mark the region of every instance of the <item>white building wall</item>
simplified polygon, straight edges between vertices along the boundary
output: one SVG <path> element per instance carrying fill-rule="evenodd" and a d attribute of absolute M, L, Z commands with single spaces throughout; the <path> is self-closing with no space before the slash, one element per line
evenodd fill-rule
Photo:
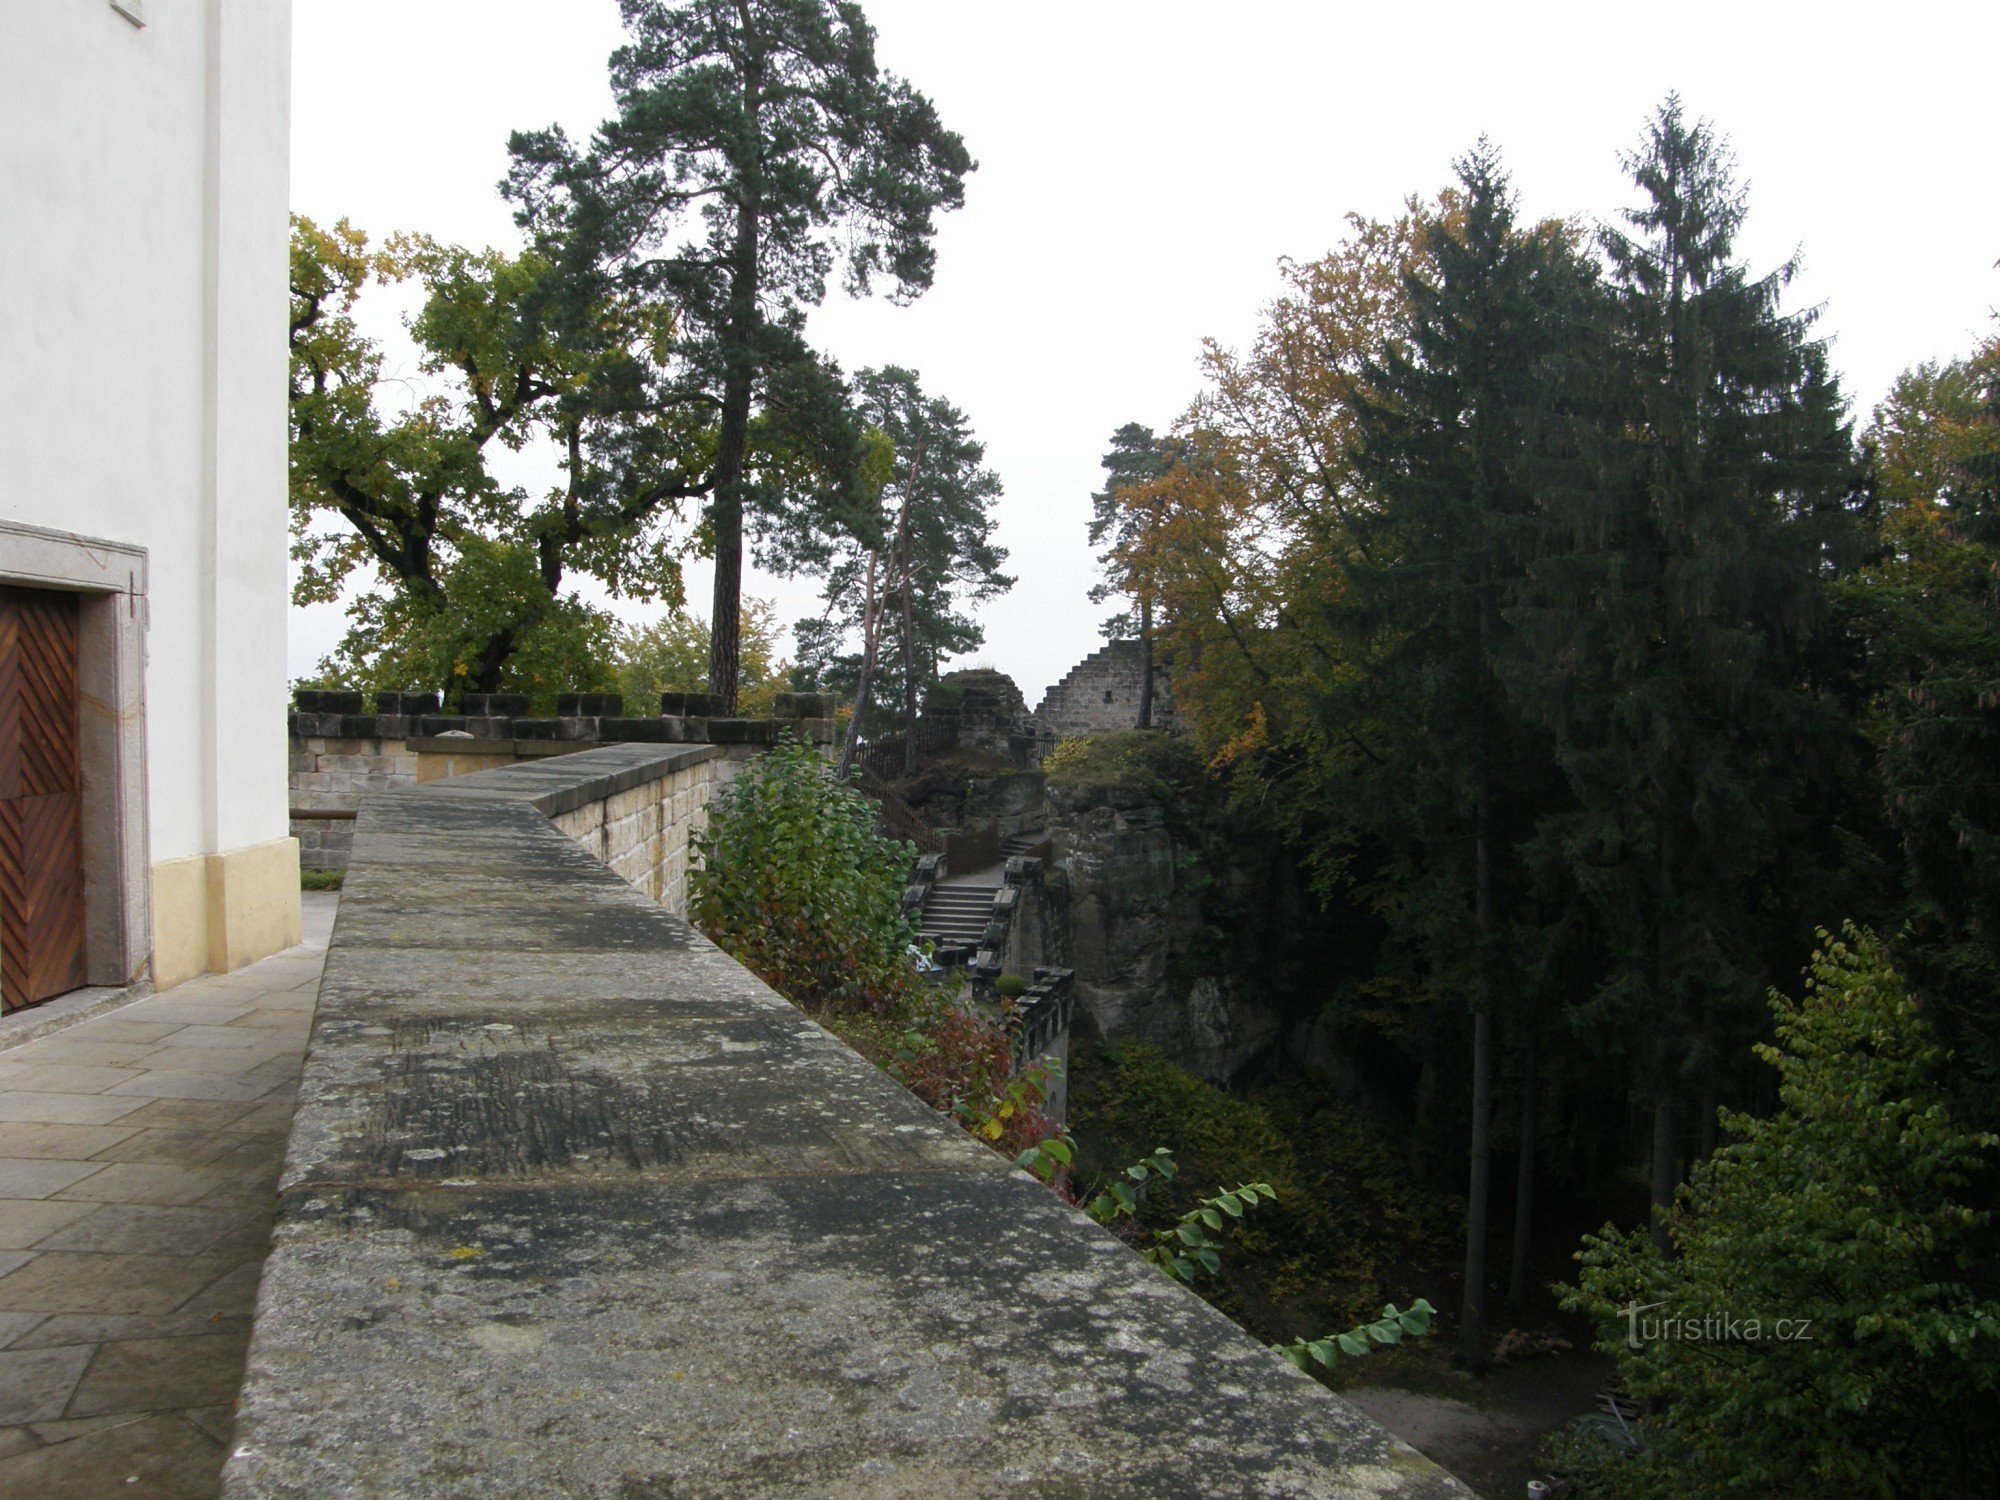
<path fill-rule="evenodd" d="M 154 892 L 162 947 L 187 943 L 213 954 L 218 936 L 192 928 L 240 898 L 221 888 L 252 871 L 212 863 L 235 850 L 266 849 L 255 883 L 278 879 L 286 837 L 286 377 L 290 0 L 145 0 L 146 27 L 135 27 L 105 0 L 0 0 L 0 517 L 145 547 L 150 584 L 145 681 L 149 830 L 156 880 L 189 888 Z M 176 916 L 191 891 L 207 915 Z"/>

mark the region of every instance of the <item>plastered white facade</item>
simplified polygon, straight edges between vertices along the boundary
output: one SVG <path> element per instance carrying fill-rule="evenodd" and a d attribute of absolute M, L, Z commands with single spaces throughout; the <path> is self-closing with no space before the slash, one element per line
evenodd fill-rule
<path fill-rule="evenodd" d="M 0 0 L 0 518 L 144 548 L 147 558 L 144 694 L 149 851 L 154 865 L 265 844 L 288 837 L 285 644 L 287 600 L 286 425 L 285 421 L 290 0 L 147 0 L 141 28 L 105 0 Z"/>

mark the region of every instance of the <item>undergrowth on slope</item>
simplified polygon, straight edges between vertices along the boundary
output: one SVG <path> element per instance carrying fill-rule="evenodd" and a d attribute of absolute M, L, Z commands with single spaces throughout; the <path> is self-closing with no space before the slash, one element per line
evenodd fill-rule
<path fill-rule="evenodd" d="M 1384 1301 L 1402 1302 L 1436 1289 L 1450 1270 L 1461 1211 L 1460 1204 L 1413 1181 L 1404 1160 L 1368 1122 L 1313 1081 L 1294 1077 L 1241 1100 L 1175 1067 L 1152 1045 L 1079 1040 L 1072 1045 L 1070 1100 L 1078 1188 L 1088 1195 L 1130 1163 L 1161 1147 L 1171 1151 L 1180 1169 L 1172 1180 L 1153 1183 L 1138 1216 L 1150 1228 L 1166 1229 L 1221 1183 L 1268 1182 L 1277 1194 L 1237 1230 L 1219 1277 L 1199 1288 L 1217 1307 L 1270 1342 L 1315 1337 L 1379 1312 Z"/>

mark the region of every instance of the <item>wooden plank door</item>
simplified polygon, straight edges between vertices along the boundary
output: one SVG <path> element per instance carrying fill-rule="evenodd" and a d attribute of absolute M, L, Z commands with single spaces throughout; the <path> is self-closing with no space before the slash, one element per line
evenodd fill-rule
<path fill-rule="evenodd" d="M 0 586 L 0 1009 L 12 1011 L 86 984 L 78 738 L 77 607 L 75 595 Z"/>

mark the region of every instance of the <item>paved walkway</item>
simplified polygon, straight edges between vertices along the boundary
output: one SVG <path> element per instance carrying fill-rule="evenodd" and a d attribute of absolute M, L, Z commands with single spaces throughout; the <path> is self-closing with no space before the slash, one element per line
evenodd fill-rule
<path fill-rule="evenodd" d="M 0 1054 L 0 1497 L 208 1497 L 216 1493 L 307 1035 L 337 896 L 308 892 L 302 946 L 229 975 L 210 976 Z"/>

